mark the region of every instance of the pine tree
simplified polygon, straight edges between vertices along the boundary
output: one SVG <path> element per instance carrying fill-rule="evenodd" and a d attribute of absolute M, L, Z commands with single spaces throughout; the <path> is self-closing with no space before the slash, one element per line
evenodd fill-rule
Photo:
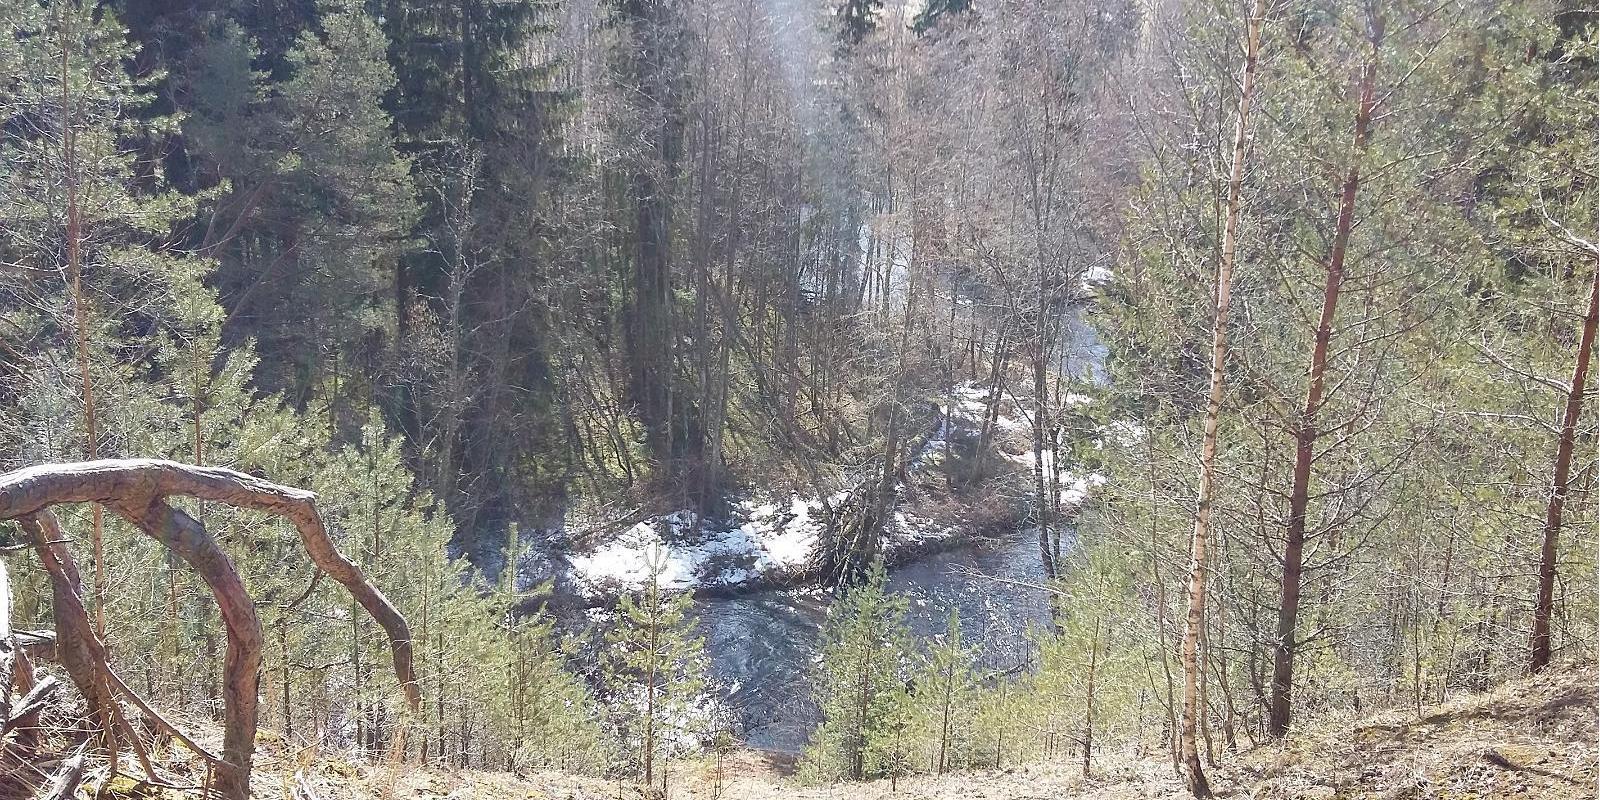
<path fill-rule="evenodd" d="M 388 42 L 379 26 L 358 7 L 332 1 L 320 6 L 320 30 L 304 30 L 282 56 L 276 73 L 254 69 L 258 49 L 239 26 L 225 22 L 197 49 L 184 69 L 186 88 L 194 94 L 194 112 L 182 124 L 191 158 L 220 191 L 191 246 L 220 260 L 216 281 L 235 327 L 245 323 L 264 349 L 278 356 L 263 363 L 256 380 L 299 401 L 329 384 L 352 406 L 373 401 L 386 364 L 376 343 L 394 338 L 395 268 L 417 214 L 409 161 L 399 155 L 381 100 L 396 82 L 385 57 Z M 343 423 L 358 428 L 365 413 L 354 412 Z"/>
<path fill-rule="evenodd" d="M 5 33 L 0 42 L 0 117 L 31 123 L 6 125 L 0 138 L 0 250 L 0 311 L 7 324 L 5 355 L 14 369 L 0 379 L 0 451 L 6 468 L 40 462 L 116 456 L 140 452 L 140 433 L 159 426 L 169 411 L 143 391 L 150 354 L 159 348 L 163 332 L 182 322 L 171 313 L 205 262 L 170 248 L 175 231 L 194 211 L 197 198 L 172 192 L 152 146 L 171 134 L 174 116 L 155 111 L 154 82 L 129 72 L 139 55 L 113 12 L 79 1 L 44 4 L 7 4 L 0 17 Z M 90 603 L 98 636 L 133 653 L 158 652 L 139 631 L 149 630 L 146 604 L 107 602 L 113 569 L 142 577 L 162 574 L 156 547 L 141 536 L 132 536 L 97 506 L 67 516 L 71 531 L 88 533 L 92 570 Z M 133 627 L 117 624 L 132 616 Z"/>
<path fill-rule="evenodd" d="M 930 750 L 927 769 L 942 776 L 947 770 L 965 768 L 970 762 L 971 731 L 978 687 L 972 664 L 973 653 L 963 640 L 958 611 L 951 611 L 944 637 L 934 642 L 915 680 L 915 700 L 922 729 Z"/>
<path fill-rule="evenodd" d="M 1549 486 L 1538 498 L 1544 508 L 1526 513 L 1542 517 L 1526 668 L 1533 673 L 1546 667 L 1559 647 L 1552 638 L 1558 564 L 1573 572 L 1585 570 L 1593 549 L 1563 545 L 1563 528 L 1584 517 L 1584 508 L 1567 500 L 1584 482 L 1574 474 L 1589 441 L 1585 397 L 1593 380 L 1592 356 L 1600 307 L 1600 247 L 1592 238 L 1596 222 L 1592 177 L 1597 138 L 1590 101 L 1596 85 L 1596 28 L 1575 12 L 1564 12 L 1545 22 L 1509 14 L 1484 32 L 1493 46 L 1483 47 L 1476 68 L 1497 77 L 1485 83 L 1485 106 L 1499 109 L 1514 97 L 1525 98 L 1480 172 L 1495 202 L 1480 228 L 1486 244 L 1503 260 L 1488 263 L 1478 312 L 1491 317 L 1476 348 L 1487 379 L 1503 387 L 1489 402 L 1502 407 L 1489 414 L 1508 414 L 1504 402 L 1525 392 L 1530 378 L 1550 391 L 1539 399 L 1542 417 L 1555 422 L 1555 437 L 1524 438 L 1521 424 L 1505 425 L 1497 437 L 1527 441 L 1531 452 L 1506 459 L 1514 474 L 1517 460 L 1550 462 L 1546 474 L 1532 480 Z M 1593 620 L 1593 614 L 1577 613 L 1568 605 L 1569 619 Z"/>
<path fill-rule="evenodd" d="M 555 278 L 568 254 L 556 246 L 561 208 L 555 202 L 577 164 L 559 139 L 573 99 L 553 79 L 551 5 L 533 0 L 458 0 L 428 4 L 392 0 L 379 4 L 395 81 L 383 104 L 394 120 L 399 149 L 408 156 L 421 203 L 404 254 L 394 265 L 393 346 L 385 408 L 424 459 L 427 484 L 459 523 L 465 549 L 473 558 L 501 545 L 507 524 L 535 511 L 529 498 L 564 491 L 565 468 L 552 478 L 539 474 L 544 463 L 560 459 L 545 447 L 567 434 L 554 381 L 556 331 L 551 328 L 549 301 L 567 287 Z"/>
<path fill-rule="evenodd" d="M 917 700 L 911 684 L 901 684 L 877 695 L 869 706 L 870 725 L 862 756 L 863 776 L 883 776 L 889 778 L 892 792 L 897 789 L 899 780 L 915 771 L 918 766 L 915 762 L 914 753 L 919 743 L 917 726 Z"/>
<path fill-rule="evenodd" d="M 606 676 L 621 719 L 619 726 L 637 756 L 638 774 L 648 791 L 654 792 L 658 768 L 665 783 L 665 758 L 705 733 L 701 707 L 706 669 L 703 640 L 696 636 L 694 619 L 688 614 L 692 606 L 692 594 L 669 595 L 660 585 L 667 555 L 658 549 L 648 557 L 650 575 L 641 597 L 624 596 L 618 604 L 618 623 L 605 636 L 611 659 Z"/>
<path fill-rule="evenodd" d="M 883 765 L 874 763 L 868 754 L 894 739 L 897 733 L 884 727 L 897 725 L 905 698 L 903 670 L 909 650 L 909 634 L 905 625 L 906 600 L 888 592 L 886 568 L 881 558 L 874 561 L 860 583 L 846 587 L 829 611 L 823 630 L 821 662 L 813 679 L 815 696 L 823 719 L 812 735 L 805 754 L 803 770 L 815 780 L 861 779 L 877 772 Z"/>
<path fill-rule="evenodd" d="M 1017 749 L 1017 734 L 1020 704 L 1027 701 L 1026 696 L 1019 693 L 1010 681 L 1000 680 L 995 685 L 980 692 L 976 698 L 972 737 L 974 752 L 974 764 L 1000 769 L 1007 763 L 1007 753 Z"/>

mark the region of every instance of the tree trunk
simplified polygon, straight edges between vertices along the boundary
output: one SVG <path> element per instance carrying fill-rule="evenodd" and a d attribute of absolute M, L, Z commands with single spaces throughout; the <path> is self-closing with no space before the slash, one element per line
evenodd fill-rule
<path fill-rule="evenodd" d="M 1082 759 L 1082 773 L 1085 778 L 1090 776 L 1091 770 L 1094 724 L 1095 682 L 1098 656 L 1101 621 L 1098 617 L 1095 622 L 1087 674 L 1085 718 Z"/>
<path fill-rule="evenodd" d="M 635 156 L 628 178 L 635 213 L 634 246 L 631 294 L 625 329 L 631 373 L 630 392 L 644 428 L 647 445 L 660 464 L 666 464 L 674 455 L 672 378 L 674 359 L 671 259 L 671 227 L 672 193 L 678 170 L 679 153 L 685 120 L 678 107 L 680 101 L 673 67 L 668 64 L 672 42 L 659 40 L 672 34 L 678 26 L 668 2 L 623 3 L 637 51 L 632 57 L 630 80 L 640 99 L 644 118 L 642 134 L 643 150 Z"/>
<path fill-rule="evenodd" d="M 973 471 L 967 477 L 967 483 L 976 483 L 986 472 L 988 453 L 993 437 L 1004 389 L 1004 378 L 1009 346 L 1009 317 L 1002 317 L 997 335 L 987 383 L 987 393 L 985 399 L 985 411 L 975 451 Z"/>
<path fill-rule="evenodd" d="M 1600 269 L 1591 283 L 1588 306 L 1583 325 L 1572 381 L 1568 390 L 1554 467 L 1554 476 L 1547 508 L 1541 548 L 1537 603 L 1535 608 L 1529 672 L 1536 673 L 1548 665 L 1551 658 L 1551 637 L 1550 632 L 1557 565 L 1557 548 L 1564 507 L 1569 491 L 1569 474 L 1588 370 L 1596 336 L 1597 314 L 1600 310 Z"/>
<path fill-rule="evenodd" d="M 899 349 L 888 411 L 888 421 L 882 453 L 883 465 L 872 501 L 870 517 L 859 529 L 860 541 L 850 544 L 851 550 L 847 555 L 847 567 L 852 580 L 864 570 L 878 554 L 880 541 L 898 496 L 898 465 L 902 441 L 904 394 L 910 336 L 917 299 L 917 283 L 914 254 L 912 268 L 907 277 L 907 297 L 898 337 Z"/>
<path fill-rule="evenodd" d="M 1318 436 L 1317 419 L 1322 401 L 1326 364 L 1334 317 L 1344 276 L 1344 263 L 1355 216 L 1355 205 L 1360 182 L 1360 161 L 1366 150 L 1376 99 L 1377 49 L 1381 41 L 1382 21 L 1374 16 L 1369 32 L 1372 52 L 1360 71 L 1357 108 L 1347 170 L 1343 180 L 1339 209 L 1326 272 L 1323 301 L 1308 369 L 1308 387 L 1303 407 L 1295 423 L 1296 452 L 1291 485 L 1278 620 L 1276 631 L 1269 717 L 1269 736 L 1280 738 L 1289 732 L 1295 634 L 1299 608 L 1311 471 Z"/>
<path fill-rule="evenodd" d="M 84 459 L 95 459 L 98 455 L 98 421 L 90 359 L 89 328 L 89 301 L 83 289 L 82 212 L 79 202 L 79 183 L 75 110 L 70 93 L 69 55 L 73 52 L 67 30 L 62 30 L 60 72 L 61 83 L 59 99 L 62 117 L 61 155 L 64 187 L 66 191 L 65 232 L 66 269 L 72 305 L 75 352 L 84 412 Z M 103 561 L 103 509 L 97 505 L 92 510 L 92 543 L 94 578 L 93 603 L 95 633 L 103 639 L 105 632 L 104 608 L 106 583 Z"/>
<path fill-rule="evenodd" d="M 1158 507 L 1155 451 L 1152 437 L 1145 437 L 1147 444 L 1147 464 L 1149 471 L 1151 520 L 1150 543 L 1150 565 L 1152 581 L 1155 587 L 1157 637 L 1165 683 L 1165 701 L 1164 706 L 1166 731 L 1173 735 L 1166 742 L 1166 749 L 1175 773 L 1180 776 L 1184 774 L 1178 744 L 1179 728 L 1176 716 L 1175 683 L 1170 663 L 1171 652 L 1167 639 L 1167 613 L 1168 605 L 1165 582 L 1161 575 L 1159 564 L 1158 522 L 1156 511 Z"/>
<path fill-rule="evenodd" d="M 660 592 L 658 576 L 652 575 L 648 601 L 650 605 L 649 632 L 650 659 L 645 677 L 646 704 L 644 718 L 645 727 L 643 753 L 645 786 L 653 786 L 655 746 L 657 678 L 658 660 L 660 656 L 659 634 Z"/>
<path fill-rule="evenodd" d="M 1223 697 L 1223 717 L 1222 728 L 1224 742 L 1230 752 L 1237 753 L 1236 726 L 1236 710 L 1230 683 L 1227 659 L 1227 635 L 1226 609 L 1223 604 L 1225 599 L 1229 594 L 1225 579 L 1219 596 L 1215 618 L 1217 635 L 1215 648 L 1211 650 L 1209 637 L 1207 641 L 1207 654 L 1215 652 L 1217 656 L 1217 678 Z M 1223 535 L 1217 561 L 1225 566 L 1228 562 L 1229 539 Z"/>
<path fill-rule="evenodd" d="M 1200 715 L 1198 646 L 1204 624 L 1206 577 L 1206 550 L 1209 536 L 1219 421 L 1225 376 L 1227 318 L 1231 303 L 1231 282 L 1237 248 L 1237 235 L 1247 142 L 1249 116 L 1259 55 L 1260 33 L 1265 12 L 1265 0 L 1256 0 L 1248 25 L 1246 55 L 1241 81 L 1220 259 L 1215 278 L 1215 309 L 1208 403 L 1204 421 L 1201 455 L 1201 470 L 1194 529 L 1191 541 L 1188 614 L 1180 653 L 1184 671 L 1183 709 L 1180 736 L 1180 758 L 1185 767 L 1187 787 L 1195 797 L 1210 797 L 1210 788 L 1199 759 L 1196 738 Z"/>
<path fill-rule="evenodd" d="M 1047 377 L 1048 338 L 1047 333 L 1045 280 L 1041 268 L 1037 314 L 1039 327 L 1036 338 L 1032 368 L 1035 405 L 1032 430 L 1033 474 L 1039 532 L 1039 546 L 1042 569 L 1047 582 L 1052 582 L 1059 576 L 1050 540 L 1050 519 L 1052 504 L 1048 489 L 1044 458 L 1049 401 Z M 1051 604 L 1052 627 L 1060 635 L 1059 604 L 1052 599 Z M 1055 454 L 1052 449 L 1052 470 Z"/>

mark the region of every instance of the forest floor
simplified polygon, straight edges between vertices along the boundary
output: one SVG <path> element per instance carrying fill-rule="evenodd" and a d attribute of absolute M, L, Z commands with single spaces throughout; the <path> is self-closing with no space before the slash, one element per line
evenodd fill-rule
<path fill-rule="evenodd" d="M 1600 768 L 1597 764 L 1596 671 L 1591 667 L 1510 682 L 1487 693 L 1415 709 L 1394 710 L 1358 721 L 1325 721 L 1279 745 L 1260 747 L 1223 760 L 1208 772 L 1217 796 L 1263 800 L 1331 800 L 1348 798 L 1486 800 L 1492 798 L 1566 800 L 1595 797 Z M 713 770 L 707 765 L 675 765 L 671 797 L 686 800 L 1009 800 L 1176 798 L 1187 797 L 1166 761 L 1097 755 L 1093 777 L 1084 779 L 1077 761 L 903 779 L 892 789 L 888 781 L 806 787 L 793 782 L 791 760 L 745 750 L 725 760 L 721 792 L 713 791 Z M 307 795 L 334 800 L 368 800 L 372 798 L 432 798 L 438 800 L 634 800 L 640 792 L 617 782 L 551 773 L 524 775 L 468 771 L 451 772 L 324 765 L 303 775 Z M 288 786 L 284 779 L 261 774 L 258 778 Z"/>

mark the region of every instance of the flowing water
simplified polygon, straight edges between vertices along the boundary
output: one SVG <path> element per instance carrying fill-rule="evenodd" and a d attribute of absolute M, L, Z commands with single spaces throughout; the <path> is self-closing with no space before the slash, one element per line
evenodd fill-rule
<path fill-rule="evenodd" d="M 747 747 L 798 753 L 818 720 L 808 676 L 819 652 L 821 627 L 833 595 L 818 589 L 784 589 L 698 601 L 695 608 L 715 677 L 728 691 L 727 704 L 738 717 Z M 1036 535 L 1020 534 L 994 544 L 967 545 L 923 558 L 890 571 L 890 589 L 909 599 L 907 623 L 914 637 L 921 640 L 945 633 L 952 610 L 959 613 L 963 639 L 975 651 L 980 671 L 1010 671 L 1029 660 L 1031 646 L 1028 631 L 1049 621 L 1043 592 L 1023 584 L 1040 584 L 1042 576 Z"/>

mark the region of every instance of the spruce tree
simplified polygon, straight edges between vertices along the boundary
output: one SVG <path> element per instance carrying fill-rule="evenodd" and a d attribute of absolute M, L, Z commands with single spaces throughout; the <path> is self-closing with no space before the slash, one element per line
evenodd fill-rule
<path fill-rule="evenodd" d="M 842 39 L 848 45 L 858 45 L 877 30 L 879 23 L 878 19 L 883 10 L 883 0 L 843 0 L 837 11 L 838 22 Z"/>
<path fill-rule="evenodd" d="M 355 406 L 371 402 L 387 365 L 377 344 L 393 339 L 396 260 L 412 243 L 407 240 L 417 213 L 409 160 L 400 156 L 381 100 L 396 82 L 386 58 L 387 38 L 359 5 L 331 1 L 320 6 L 320 30 L 304 30 L 281 57 L 275 71 L 257 70 L 258 47 L 238 25 L 222 21 L 184 65 L 185 87 L 195 99 L 182 127 L 195 173 L 216 184 L 218 198 L 208 206 L 191 246 L 220 260 L 216 284 L 234 327 L 246 327 L 273 358 L 263 362 L 256 380 L 301 402 L 325 382 Z M 343 424 L 359 428 L 365 413 L 349 413 Z"/>

